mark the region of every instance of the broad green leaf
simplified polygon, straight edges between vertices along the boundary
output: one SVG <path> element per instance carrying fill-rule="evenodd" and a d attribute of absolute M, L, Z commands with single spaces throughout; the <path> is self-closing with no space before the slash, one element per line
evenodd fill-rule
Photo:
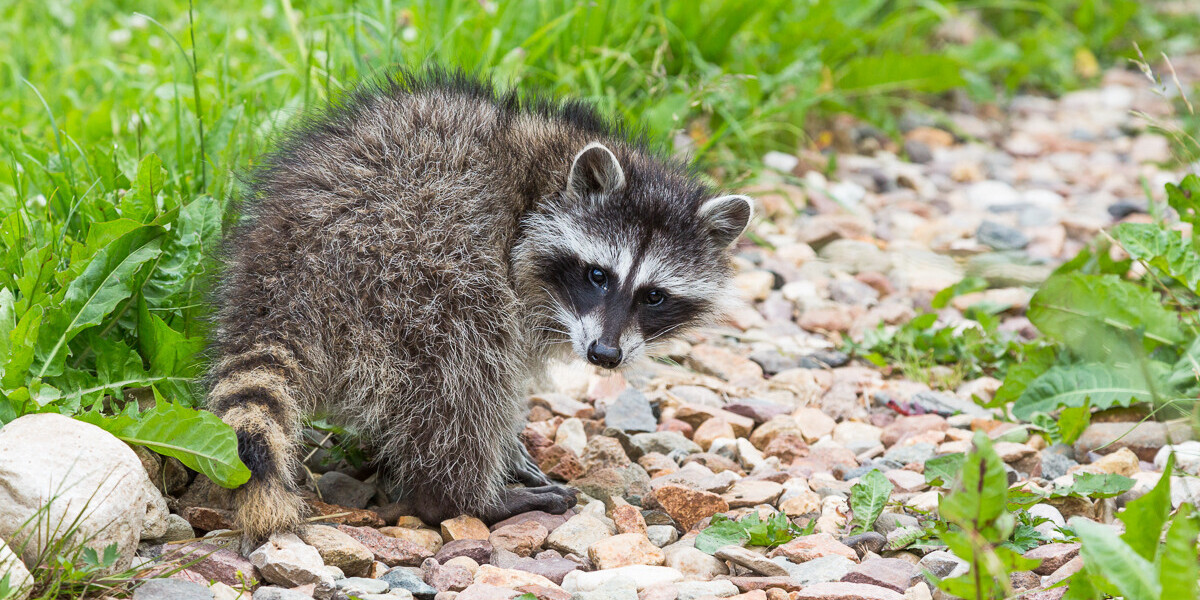
<path fill-rule="evenodd" d="M 196 356 L 204 348 L 205 340 L 200 337 L 188 338 L 173 329 L 163 320 L 150 312 L 144 299 L 139 299 L 138 344 L 142 355 L 148 361 L 152 374 L 170 376 L 190 376 L 195 374 L 197 363 Z"/>
<path fill-rule="evenodd" d="M 1088 426 L 1090 422 L 1091 410 L 1090 402 L 1085 402 L 1082 406 L 1065 408 L 1061 411 L 1057 422 L 1059 430 L 1060 442 L 1067 444 L 1073 444 Z"/>
<path fill-rule="evenodd" d="M 52 319 L 47 319 L 39 334 L 38 355 L 41 365 L 36 376 L 58 375 L 62 372 L 67 351 L 67 343 L 81 331 L 98 324 L 120 303 L 134 292 L 130 284 L 138 268 L 159 255 L 162 229 L 157 227 L 143 227 L 125 234 L 99 251 L 79 276 L 68 285 L 61 304 L 52 313 Z"/>
<path fill-rule="evenodd" d="M 870 471 L 861 477 L 859 482 L 852 486 L 849 500 L 849 504 L 853 514 L 852 527 L 854 532 L 859 533 L 870 531 L 878 517 L 883 512 L 894 486 L 878 469 Z"/>
<path fill-rule="evenodd" d="M 157 196 L 161 193 L 166 182 L 166 172 L 162 165 L 161 159 L 154 153 L 150 153 L 143 158 L 139 164 L 133 188 L 127 193 L 122 198 L 118 206 L 123 217 L 140 222 L 148 222 L 157 212 Z"/>
<path fill-rule="evenodd" d="M 1135 480 L 1118 474 L 1110 474 L 1076 473 L 1073 484 L 1062 490 L 1055 490 L 1052 496 L 1059 497 L 1069 496 L 1098 499 L 1114 497 L 1124 493 L 1133 487 Z"/>
<path fill-rule="evenodd" d="M 1030 383 L 1054 365 L 1057 358 L 1054 347 L 1043 346 L 1028 350 L 1025 359 L 1010 366 L 1003 383 L 994 395 L 992 401 L 984 405 L 989 408 L 1003 407 L 1015 401 L 1023 394 Z"/>
<path fill-rule="evenodd" d="M 1023 420 L 1029 420 L 1035 412 L 1051 413 L 1061 407 L 1079 407 L 1088 404 L 1101 410 L 1117 406 L 1128 406 L 1136 402 L 1150 402 L 1154 395 L 1139 373 L 1099 363 L 1088 363 L 1066 366 L 1052 367 L 1028 384 L 1021 395 L 1012 406 L 1013 416 Z"/>
<path fill-rule="evenodd" d="M 1121 537 L 1138 555 L 1147 560 L 1153 560 L 1159 546 L 1160 534 L 1171 510 L 1170 486 L 1170 474 L 1175 462 L 1174 454 L 1170 454 L 1161 478 L 1150 492 L 1128 503 L 1125 510 L 1116 516 L 1125 523 L 1126 532 Z"/>
<path fill-rule="evenodd" d="M 1166 229 L 1158 224 L 1136 223 L 1123 223 L 1114 228 L 1112 233 L 1126 251 L 1134 258 L 1143 261 L 1158 273 L 1177 280 L 1193 292 L 1200 292 L 1200 255 L 1190 241 L 1185 239 L 1182 232 Z"/>
<path fill-rule="evenodd" d="M 1161 585 L 1157 577 L 1158 572 L 1152 563 L 1144 558 L 1118 537 L 1113 529 L 1081 517 L 1074 517 L 1068 522 L 1082 542 L 1081 554 L 1090 571 L 1101 572 L 1128 600 L 1157 599 L 1161 597 Z"/>
<path fill-rule="evenodd" d="M 204 270 L 204 262 L 215 250 L 221 238 L 221 205 L 211 196 L 202 196 L 181 207 L 163 246 L 163 253 L 146 282 L 142 292 L 151 309 L 194 304 L 201 290 L 197 280 Z"/>
<path fill-rule="evenodd" d="M 927 484 L 947 487 L 958 475 L 966 458 L 966 453 L 954 453 L 932 458 L 926 461 L 924 472 Z"/>
<path fill-rule="evenodd" d="M 3 386 L 6 390 L 18 388 L 26 382 L 32 364 L 35 358 L 35 348 L 43 318 L 43 310 L 41 306 L 34 306 L 21 316 L 16 326 L 9 335 L 10 351 L 3 368 Z"/>
<path fill-rule="evenodd" d="M 1165 186 L 1168 203 L 1179 215 L 1181 220 L 1195 225 L 1200 223 L 1200 178 L 1195 174 L 1189 174 L 1177 185 L 1169 183 Z M 1197 241 L 1193 237 L 1193 242 Z"/>
<path fill-rule="evenodd" d="M 939 310 L 946 307 L 953 298 L 964 294 L 986 290 L 988 286 L 987 281 L 978 277 L 966 277 L 953 285 L 943 289 L 937 293 L 931 301 L 931 307 Z"/>
<path fill-rule="evenodd" d="M 1161 344 L 1175 344 L 1185 340 L 1178 314 L 1164 306 L 1159 297 L 1151 290 L 1122 280 L 1114 275 L 1087 275 L 1071 273 L 1048 279 L 1031 300 L 1027 316 L 1041 332 L 1082 354 L 1095 352 L 1099 336 L 1106 340 L 1110 337 L 1125 344 L 1130 340 L 1142 338 Z"/>
<path fill-rule="evenodd" d="M 1005 512 L 1008 482 L 1003 462 L 995 452 L 987 436 L 978 431 L 973 438 L 973 448 L 966 458 L 959 475 L 949 494 L 940 500 L 939 511 L 943 518 L 964 528 L 983 529 Z"/>
<path fill-rule="evenodd" d="M 695 548 L 712 555 L 719 548 L 730 545 L 740 545 L 750 538 L 745 531 L 744 527 L 735 521 L 723 515 L 718 514 L 713 517 L 709 526 L 700 532 L 695 539 Z"/>
<path fill-rule="evenodd" d="M 801 530 L 792 523 L 784 512 L 777 512 L 764 522 L 760 520 L 757 513 L 751 513 L 740 522 L 749 537 L 748 541 L 749 545 L 772 547 L 786 543 L 801 535 Z"/>
<path fill-rule="evenodd" d="M 0 288 L 0 364 L 6 362 L 9 356 L 12 342 L 10 337 L 16 328 L 18 323 L 15 311 L 15 298 L 11 290 L 7 288 Z"/>
<path fill-rule="evenodd" d="M 1174 517 L 1159 555 L 1159 579 L 1162 586 L 1162 598 L 1174 600 L 1196 600 L 1198 596 L 1198 580 L 1200 573 L 1197 564 L 1197 538 L 1200 533 L 1200 525 L 1193 514 L 1193 507 L 1189 504 L 1182 504 Z"/>
<path fill-rule="evenodd" d="M 236 432 L 211 413 L 174 404 L 162 404 L 141 414 L 136 420 L 126 415 L 108 418 L 92 411 L 75 417 L 100 427 L 127 443 L 144 446 L 163 455 L 176 458 L 189 467 L 207 476 L 218 485 L 229 488 L 237 487 L 249 480 L 250 472 L 239 459 Z"/>

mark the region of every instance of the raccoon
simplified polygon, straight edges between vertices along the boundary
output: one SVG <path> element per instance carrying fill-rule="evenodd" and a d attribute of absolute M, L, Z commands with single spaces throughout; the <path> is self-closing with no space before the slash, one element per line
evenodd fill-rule
<path fill-rule="evenodd" d="M 418 517 L 430 524 L 467 512 L 491 523 L 531 509 L 561 514 L 575 504 L 574 492 L 546 479 L 520 441 L 526 386 L 550 359 L 576 356 L 604 369 L 621 369 L 666 339 L 718 318 L 732 302 L 729 249 L 751 220 L 752 204 L 746 196 L 717 194 L 687 167 L 582 102 L 499 92 L 489 79 L 459 71 L 430 69 L 405 72 L 359 88 L 321 113 L 301 120 L 251 173 L 237 225 L 227 238 L 217 295 L 207 405 L 237 432 L 239 454 L 253 476 L 233 494 L 238 523 L 251 541 L 301 526 L 306 510 L 296 488 L 302 415 L 318 410 L 358 428 L 373 444 L 380 470 L 397 483 Z"/>

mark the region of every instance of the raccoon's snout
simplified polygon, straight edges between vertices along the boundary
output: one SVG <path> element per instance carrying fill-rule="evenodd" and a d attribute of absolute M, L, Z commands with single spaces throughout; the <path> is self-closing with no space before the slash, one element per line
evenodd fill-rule
<path fill-rule="evenodd" d="M 592 342 L 589 346 L 587 352 L 587 357 L 588 361 L 595 365 L 608 369 L 613 369 L 620 365 L 622 357 L 621 347 L 609 346 L 597 340 Z"/>

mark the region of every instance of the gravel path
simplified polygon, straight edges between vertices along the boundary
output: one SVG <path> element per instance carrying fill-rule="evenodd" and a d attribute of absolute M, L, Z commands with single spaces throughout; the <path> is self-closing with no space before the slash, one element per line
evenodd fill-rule
<path fill-rule="evenodd" d="M 1170 108 L 1137 71 L 1112 71 L 1100 86 L 1054 100 L 1021 95 L 1003 110 L 964 108 L 938 119 L 908 117 L 902 147 L 867 127 L 840 121 L 817 139 L 838 149 L 836 165 L 823 153 L 771 154 L 763 158 L 772 172 L 750 190 L 764 209 L 753 229 L 760 246 L 746 242 L 739 253 L 737 286 L 748 303 L 720 327 L 675 343 L 665 352 L 670 361 L 603 376 L 579 366 L 553 369 L 552 390 L 533 396 L 525 442 L 546 473 L 581 490 L 581 505 L 566 516 L 526 513 L 490 528 L 470 516 L 426 525 L 393 504 L 379 505 L 373 479 L 340 463 L 322 466 L 325 449 L 309 459 L 324 503 L 315 503 L 320 514 L 348 513 L 299 536 L 281 536 L 244 559 L 215 543 L 186 546 L 215 553 L 163 585 L 167 597 L 184 597 L 172 586 L 216 580 L 216 598 L 237 598 L 238 570 L 263 583 L 252 598 L 505 599 L 527 592 L 542 600 L 837 599 L 923 599 L 940 596 L 922 572 L 945 576 L 962 572 L 966 563 L 947 552 L 905 543 L 936 511 L 943 488 L 927 484 L 926 461 L 968 449 L 973 431 L 985 431 L 1016 480 L 1041 488 L 1070 481 L 1077 472 L 1118 473 L 1137 480 L 1133 490 L 1106 500 L 1066 498 L 1033 506 L 1043 544 L 1028 554 L 1044 560 L 1036 571 L 1014 573 L 1011 584 L 1027 598 L 1059 599 L 1064 589 L 1040 591 L 1081 568 L 1078 544 L 1057 542 L 1064 519 L 1080 515 L 1107 523 L 1126 502 L 1149 490 L 1161 475 L 1161 446 L 1191 436 L 1190 430 L 1149 423 L 1095 453 L 1132 424 L 1093 423 L 1074 446 L 1054 446 L 971 400 L 990 398 L 1000 382 L 951 365 L 881 368 L 843 353 L 849 342 L 861 343 L 882 325 L 898 326 L 929 310 L 933 294 L 970 276 L 985 279 L 991 289 L 956 298 L 936 315 L 940 323 L 970 325 L 963 312 L 978 301 L 1004 306 L 998 334 L 1019 338 L 1037 334 L 1023 314 L 1034 286 L 1102 230 L 1121 220 L 1147 220 L 1145 192 L 1179 179 L 1179 171 L 1155 166 L 1170 160 L 1169 147 L 1134 111 L 1166 119 Z M 764 519 L 778 512 L 813 533 L 774 548 L 731 545 L 711 554 L 695 547 L 696 536 L 718 513 L 736 518 L 756 511 Z M 229 515 L 202 482 L 180 490 L 170 540 L 227 528 Z M 882 472 L 894 492 L 872 532 L 850 535 L 850 488 L 873 469 Z M 142 556 L 158 556 L 163 540 L 142 542 Z M 1180 485 L 1176 506 L 1200 488 Z"/>

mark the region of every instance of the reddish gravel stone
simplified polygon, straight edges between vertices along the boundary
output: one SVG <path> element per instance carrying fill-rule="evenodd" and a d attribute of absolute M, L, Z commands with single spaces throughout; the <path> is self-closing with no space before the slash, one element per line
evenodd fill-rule
<path fill-rule="evenodd" d="M 1080 554 L 1080 544 L 1074 543 L 1050 543 L 1030 550 L 1024 554 L 1025 558 L 1042 560 L 1041 564 L 1033 571 L 1040 575 L 1050 575 Z"/>
<path fill-rule="evenodd" d="M 945 431 L 948 427 L 946 419 L 937 414 L 925 414 L 927 415 L 903 416 L 899 417 L 892 423 L 884 428 L 881 437 L 881 443 L 888 447 L 903 443 L 908 438 L 929 431 Z"/>
<path fill-rule="evenodd" d="M 349 514 L 329 519 L 322 519 L 323 524 L 346 525 L 354 527 L 381 527 L 386 526 L 386 521 L 376 512 L 364 509 L 357 509 L 329 504 L 315 500 L 308 500 L 307 503 L 312 510 L 315 516 L 325 516 L 344 513 Z"/>
<path fill-rule="evenodd" d="M 870 558 L 852 569 L 852 570 L 840 580 L 846 582 L 868 584 L 887 588 L 902 593 L 909 588 L 913 578 L 918 576 L 920 572 L 916 565 L 901 559 L 877 558 Z"/>
<path fill-rule="evenodd" d="M 810 585 L 791 595 L 794 600 L 903 600 L 904 596 L 900 593 L 886 588 L 867 584 L 842 582 L 829 582 Z"/>
<path fill-rule="evenodd" d="M 235 529 L 234 516 L 231 511 L 204 507 L 187 507 L 182 509 L 180 513 L 194 528 L 205 532 L 224 529 Z"/>
<path fill-rule="evenodd" d="M 584 469 L 577 456 L 571 451 L 555 443 L 543 450 L 539 458 L 539 467 L 547 476 L 560 481 L 569 481 L 583 475 Z"/>
<path fill-rule="evenodd" d="M 376 559 L 390 567 L 399 566 L 418 566 L 426 559 L 434 556 L 428 549 L 410 541 L 385 536 L 372 528 L 337 525 L 337 528 L 365 546 L 374 553 Z"/>
<path fill-rule="evenodd" d="M 435 558 L 442 563 L 459 556 L 466 556 L 481 564 L 487 564 L 490 560 L 493 549 L 492 544 L 487 540 L 464 539 L 447 542 L 437 553 Z"/>
<path fill-rule="evenodd" d="M 773 558 L 779 556 L 786 558 L 791 561 L 799 563 L 826 556 L 841 556 L 857 562 L 859 556 L 853 549 L 840 542 L 831 535 L 826 533 L 819 533 L 797 538 L 773 550 L 769 556 Z"/>
<path fill-rule="evenodd" d="M 575 514 L 573 510 L 561 515 L 556 515 L 541 511 L 529 511 L 492 524 L 490 528 L 493 532 L 503 527 L 532 520 L 538 522 L 549 532 L 551 532 L 566 521 Z"/>
<path fill-rule="evenodd" d="M 206 584 L 210 581 L 217 581 L 231 586 L 240 585 L 242 581 L 261 580 L 258 570 L 250 561 L 234 551 L 207 543 L 195 542 L 180 546 L 168 546 L 165 558 L 169 560 L 180 559 L 181 564 L 196 560 L 200 561 L 189 566 L 188 570 L 201 576 Z"/>
<path fill-rule="evenodd" d="M 524 557 L 528 557 L 541 547 L 548 534 L 547 529 L 536 520 L 530 519 L 514 524 L 505 526 L 492 531 L 488 539 L 491 543 L 494 549 L 503 549 Z"/>
<path fill-rule="evenodd" d="M 684 531 L 689 531 L 698 521 L 729 510 L 728 503 L 718 495 L 713 493 L 691 489 L 680 485 L 669 484 L 656 489 L 653 493 L 655 499 L 664 510 Z"/>

